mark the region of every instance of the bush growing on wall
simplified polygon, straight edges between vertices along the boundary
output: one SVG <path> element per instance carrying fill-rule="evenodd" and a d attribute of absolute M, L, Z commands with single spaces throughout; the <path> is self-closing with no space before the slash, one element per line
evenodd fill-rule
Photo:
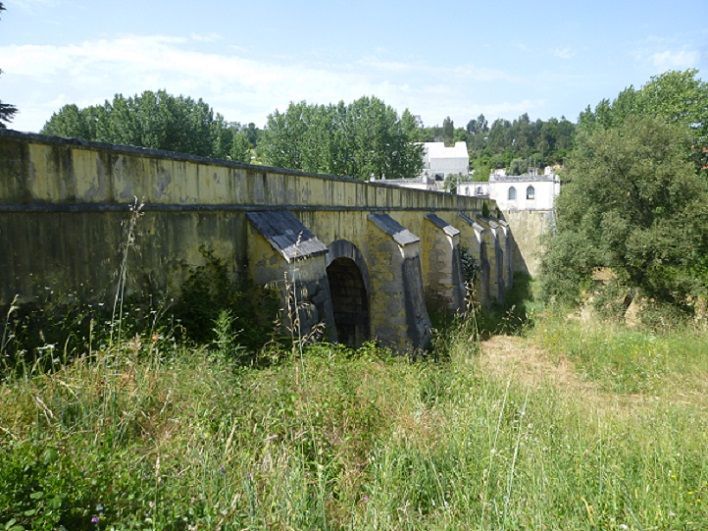
<path fill-rule="evenodd" d="M 174 316 L 184 328 L 189 338 L 200 343 L 205 343 L 216 340 L 214 329 L 217 321 L 221 321 L 220 330 L 223 335 L 223 312 L 229 312 L 233 327 L 232 333 L 237 336 L 237 342 L 251 352 L 258 350 L 272 335 L 274 328 L 273 322 L 279 310 L 279 303 L 276 295 L 265 288 L 254 285 L 241 278 L 232 278 L 224 261 L 215 256 L 211 250 L 201 249 L 205 260 L 204 264 L 190 268 L 188 278 L 181 288 L 181 293 L 174 307 Z"/>

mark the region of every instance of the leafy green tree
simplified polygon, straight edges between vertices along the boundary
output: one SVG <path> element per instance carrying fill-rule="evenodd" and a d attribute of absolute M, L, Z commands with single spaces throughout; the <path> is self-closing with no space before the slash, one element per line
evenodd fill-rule
<path fill-rule="evenodd" d="M 619 125 L 611 127 L 593 127 L 581 133 L 568 164 L 567 175 L 568 181 L 557 201 L 557 236 L 551 240 L 542 262 L 544 291 L 547 297 L 574 299 L 595 268 L 610 267 L 625 285 L 641 289 L 649 297 L 676 304 L 683 304 L 689 295 L 705 295 L 708 288 L 708 182 L 698 177 L 689 159 L 692 132 L 687 127 L 651 116 L 628 116 Z"/>
<path fill-rule="evenodd" d="M 588 106 L 579 116 L 579 127 L 587 131 L 602 127 L 606 128 L 619 126 L 631 116 L 642 115 L 659 117 L 670 123 L 680 124 L 690 129 L 692 141 L 692 156 L 698 170 L 705 172 L 708 168 L 708 103 L 708 84 L 697 77 L 698 71 L 693 69 L 682 71 L 669 71 L 653 77 L 643 86 L 637 90 L 630 86 L 619 94 L 615 100 L 611 101 L 604 99 L 593 110 Z"/>
<path fill-rule="evenodd" d="M 442 129 L 442 133 L 443 141 L 446 146 L 452 146 L 454 143 L 454 137 L 455 133 L 454 124 L 453 120 L 448 116 L 443 120 Z"/>
<path fill-rule="evenodd" d="M 508 175 L 521 175 L 527 172 L 529 167 L 528 159 L 514 158 L 511 162 L 508 168 Z"/>
<path fill-rule="evenodd" d="M 230 159 L 247 163 L 251 163 L 252 159 L 252 147 L 247 135 L 244 131 L 237 131 L 233 136 L 232 145 L 230 149 Z"/>
<path fill-rule="evenodd" d="M 269 116 L 267 125 L 259 145 L 259 150 L 268 164 L 314 172 L 322 172 L 347 175 L 366 180 L 371 176 L 391 178 L 412 177 L 418 175 L 422 168 L 422 146 L 415 144 L 416 120 L 407 110 L 400 119 L 395 111 L 376 97 L 363 97 L 347 105 L 342 102 L 336 105 L 310 105 L 305 102 L 291 103 L 284 112 L 276 111 Z"/>
<path fill-rule="evenodd" d="M 234 146 L 234 136 L 239 128 L 227 123 L 221 115 L 215 114 L 210 106 L 201 99 L 197 100 L 182 96 L 172 96 L 163 90 L 155 92 L 146 91 L 139 95 L 127 98 L 120 94 L 115 95 L 111 102 L 80 109 L 75 105 L 66 105 L 52 115 L 42 129 L 43 134 L 80 138 L 118 144 L 133 145 L 221 158 L 230 157 Z"/>
<path fill-rule="evenodd" d="M 10 104 L 4 103 L 0 99 L 0 129 L 7 128 L 3 122 L 11 122 L 14 116 L 17 112 L 17 108 Z M 0 2 L 0 12 L 5 10 L 4 6 L 2 2 Z M 0 74 L 2 74 L 2 70 L 0 70 Z"/>

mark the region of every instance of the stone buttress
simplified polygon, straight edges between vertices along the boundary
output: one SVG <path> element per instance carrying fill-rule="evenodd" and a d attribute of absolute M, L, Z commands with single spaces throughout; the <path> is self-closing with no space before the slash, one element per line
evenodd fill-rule
<path fill-rule="evenodd" d="M 285 321 L 291 326 L 296 314 L 299 321 L 299 336 L 304 336 L 320 323 L 324 324 L 327 338 L 336 341 L 336 332 L 330 291 L 326 268 L 327 247 L 291 213 L 286 211 L 257 211 L 246 213 L 249 224 L 247 235 L 249 243 L 248 263 L 249 273 L 254 283 L 276 287 L 283 302 L 283 307 L 288 309 Z"/>
<path fill-rule="evenodd" d="M 420 239 L 387 214 L 368 214 L 368 231 L 369 249 L 368 264 L 371 277 L 371 310 L 372 336 L 380 341 L 401 351 L 409 351 L 426 348 L 430 341 L 431 324 L 424 299 L 420 251 Z"/>
<path fill-rule="evenodd" d="M 434 213 L 427 213 L 423 225 L 422 237 L 425 250 L 423 257 L 423 271 L 425 282 L 425 296 L 429 311 L 448 311 L 455 312 L 464 308 L 465 300 L 465 288 L 461 270 L 459 250 L 460 238 L 460 231 Z"/>
<path fill-rule="evenodd" d="M 461 246 L 466 249 L 474 260 L 477 268 L 474 283 L 474 298 L 484 307 L 490 306 L 490 265 L 487 255 L 488 229 L 481 225 L 470 216 L 461 212 L 458 215 L 462 221 L 459 225 L 461 233 Z"/>

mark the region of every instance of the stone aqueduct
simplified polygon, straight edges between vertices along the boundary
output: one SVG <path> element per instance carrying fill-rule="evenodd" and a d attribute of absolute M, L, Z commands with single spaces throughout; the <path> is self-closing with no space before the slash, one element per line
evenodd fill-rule
<path fill-rule="evenodd" d="M 204 259 L 200 249 L 206 247 L 229 264 L 234 274 L 247 274 L 255 283 L 279 286 L 284 294 L 287 284 L 298 298 L 303 328 L 324 321 L 330 338 L 356 345 L 371 337 L 402 351 L 425 346 L 430 334 L 430 312 L 435 309 L 458 310 L 465 302 L 459 250 L 464 247 L 476 260 L 480 270 L 475 291 L 483 304 L 502 299 L 512 280 L 513 271 L 526 267 L 507 223 L 500 217 L 482 217 L 483 210 L 496 213 L 496 205 L 490 201 L 484 210 L 482 199 L 400 188 L 378 183 L 367 183 L 341 177 L 317 175 L 138 148 L 85 142 L 0 130 L 0 307 L 7 306 L 17 294 L 24 300 L 33 300 L 42 289 L 57 288 L 86 301 L 106 296 L 115 285 L 132 204 L 136 198 L 143 204 L 128 262 L 128 291 L 145 282 L 165 293 L 178 292 L 185 273 L 184 264 L 200 264 Z"/>

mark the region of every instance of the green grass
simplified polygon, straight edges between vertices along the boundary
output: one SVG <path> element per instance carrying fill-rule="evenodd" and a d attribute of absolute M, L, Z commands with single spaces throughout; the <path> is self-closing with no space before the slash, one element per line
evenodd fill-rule
<path fill-rule="evenodd" d="M 589 379 L 597 382 L 606 390 L 621 393 L 669 393 L 687 387 L 692 388 L 698 386 L 708 374 L 708 332 L 704 329 L 685 325 L 659 333 L 644 329 L 629 329 L 619 324 L 605 323 L 586 323 L 570 320 L 559 314 L 550 314 L 543 319 L 531 334 L 547 351 L 557 358 L 566 357 L 572 361 L 579 372 Z"/>
<path fill-rule="evenodd" d="M 357 351 L 324 344 L 312 346 L 268 368 L 240 368 L 230 357 L 158 336 L 137 337 L 79 358 L 49 373 L 38 371 L 0 383 L 0 530 L 8 521 L 28 529 L 147 529 L 522 529 L 703 529 L 707 517 L 706 401 L 686 404 L 662 398 L 629 408 L 615 407 L 603 396 L 591 403 L 567 389 L 550 384 L 533 387 L 484 373 L 469 322 L 458 324 L 436 343 L 440 362 L 411 362 L 369 344 Z M 538 320 L 529 340 L 545 345 L 552 357 L 567 356 L 581 373 L 606 385 L 607 393 L 649 391 L 677 376 L 708 376 L 705 352 L 696 349 L 702 336 L 686 331 L 659 337 L 621 330 L 584 332 L 578 327 Z M 660 379 L 647 378 L 638 345 L 652 353 L 650 368 Z"/>

